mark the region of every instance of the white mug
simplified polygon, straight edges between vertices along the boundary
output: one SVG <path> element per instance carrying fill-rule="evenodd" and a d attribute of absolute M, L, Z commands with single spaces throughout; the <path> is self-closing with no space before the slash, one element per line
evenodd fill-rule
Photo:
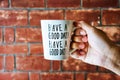
<path fill-rule="evenodd" d="M 73 20 L 41 20 L 42 37 L 43 41 L 44 57 L 45 59 L 52 60 L 63 60 L 68 58 L 70 54 L 69 50 L 70 46 L 71 36 L 73 29 Z"/>

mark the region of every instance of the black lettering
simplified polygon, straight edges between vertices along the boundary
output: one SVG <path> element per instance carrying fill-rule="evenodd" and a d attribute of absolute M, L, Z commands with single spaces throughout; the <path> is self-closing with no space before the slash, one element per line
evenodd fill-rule
<path fill-rule="evenodd" d="M 60 23 L 59 26 L 59 31 L 62 31 L 62 28 Z"/>
<path fill-rule="evenodd" d="M 52 43 L 53 42 L 49 41 L 49 48 L 52 48 Z"/>
<path fill-rule="evenodd" d="M 50 55 L 57 56 L 59 52 L 59 50 L 57 49 L 49 49 L 49 51 Z"/>
<path fill-rule="evenodd" d="M 65 49 L 60 49 L 60 55 L 65 55 Z"/>
<path fill-rule="evenodd" d="M 48 38 L 51 39 L 59 39 L 60 38 L 60 34 L 59 33 L 55 33 L 51 32 L 51 34 L 49 31 L 48 36 Z"/>
<path fill-rule="evenodd" d="M 48 24 L 48 31 L 51 31 L 51 26 L 52 25 Z"/>
<path fill-rule="evenodd" d="M 55 31 L 55 25 L 53 25 L 52 30 L 53 31 Z"/>
<path fill-rule="evenodd" d="M 61 39 L 67 39 L 68 35 L 68 32 L 63 32 L 65 33 L 61 33 Z"/>
<path fill-rule="evenodd" d="M 64 31 L 67 31 L 67 24 L 65 24 L 65 28 Z"/>
<path fill-rule="evenodd" d="M 65 41 L 64 47 L 67 47 L 67 41 Z"/>
<path fill-rule="evenodd" d="M 63 49 L 63 44 L 61 40 L 59 43 L 61 44 L 59 45 L 61 49 L 62 47 Z"/>

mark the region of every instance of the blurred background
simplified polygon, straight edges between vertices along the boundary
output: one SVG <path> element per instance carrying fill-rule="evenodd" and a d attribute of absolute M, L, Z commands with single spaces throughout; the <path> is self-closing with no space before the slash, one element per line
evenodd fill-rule
<path fill-rule="evenodd" d="M 40 20 L 43 19 L 55 19 L 62 20 L 60 19 L 73 20 L 83 20 L 89 24 L 93 26 L 98 27 L 104 31 L 105 31 L 112 41 L 118 44 L 120 44 L 120 0 L 0 0 L 0 80 L 120 80 L 120 76 L 117 75 L 108 70 L 101 67 L 90 65 L 82 62 L 82 61 L 74 59 L 70 57 L 69 59 L 61 61 L 53 61 L 45 60 L 43 57 L 43 48 L 42 43 L 41 26 Z"/>

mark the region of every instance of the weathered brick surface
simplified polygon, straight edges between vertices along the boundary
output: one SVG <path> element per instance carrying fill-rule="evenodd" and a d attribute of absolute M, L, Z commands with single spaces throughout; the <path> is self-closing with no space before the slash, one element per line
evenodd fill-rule
<path fill-rule="evenodd" d="M 7 56 L 5 57 L 6 63 L 5 64 L 5 68 L 7 71 L 11 71 L 14 70 L 14 56 Z"/>
<path fill-rule="evenodd" d="M 15 73 L 10 72 L 6 72 L 2 73 L 0 71 L 0 80 L 28 80 L 28 73 L 24 73 L 22 72 L 20 73 L 16 72 L 18 73 L 14 72 Z"/>
<path fill-rule="evenodd" d="M 80 60 L 75 59 L 71 58 L 68 59 L 63 61 L 62 64 L 63 70 L 68 71 L 83 71 L 81 70 L 88 71 L 96 71 L 96 67 L 91 65 L 89 65 L 85 63 L 84 63 Z"/>
<path fill-rule="evenodd" d="M 120 23 L 120 9 L 111 9 L 107 10 L 103 10 L 102 15 L 102 24 L 105 25 L 119 25 Z"/>
<path fill-rule="evenodd" d="M 82 20 L 92 25 L 92 26 L 99 25 L 100 19 L 100 11 L 98 10 L 94 10 L 88 9 L 90 10 L 67 10 L 66 13 L 66 19 L 71 20 Z"/>
<path fill-rule="evenodd" d="M 4 69 L 3 68 L 4 61 L 2 56 L 0 56 L 0 70 Z"/>
<path fill-rule="evenodd" d="M 47 6 L 50 7 L 56 8 L 56 7 L 60 8 L 58 7 L 62 8 L 67 7 L 79 8 L 80 6 L 80 1 L 82 0 L 48 0 L 48 2 Z"/>
<path fill-rule="evenodd" d="M 44 19 L 42 20 L 49 19 L 59 19 L 57 20 L 62 19 L 64 19 L 63 12 L 63 10 L 43 10 L 39 11 L 32 11 L 29 13 L 30 17 L 30 25 L 33 26 L 40 26 L 41 24 L 40 25 L 40 20 Z"/>
<path fill-rule="evenodd" d="M 16 45 L 0 45 L 0 54 L 26 54 L 28 51 L 27 45 L 22 45 L 18 44 Z"/>
<path fill-rule="evenodd" d="M 41 75 L 41 79 L 44 80 L 75 80 L 73 78 L 73 74 L 68 72 L 64 73 L 64 72 L 60 73 L 44 73 L 39 75 Z"/>
<path fill-rule="evenodd" d="M 16 31 L 16 36 L 15 34 L 16 38 L 16 42 L 41 42 L 42 40 L 42 36 L 40 28 L 17 28 Z"/>
<path fill-rule="evenodd" d="M 104 72 L 111 72 L 109 70 L 102 67 L 99 67 L 98 70 Z"/>
<path fill-rule="evenodd" d="M 83 73 L 75 73 L 75 80 L 85 80 L 85 74 Z"/>
<path fill-rule="evenodd" d="M 33 73 L 35 72 L 31 73 L 30 74 L 30 80 L 42 80 L 40 78 L 40 74 L 38 73 Z"/>
<path fill-rule="evenodd" d="M 120 78 L 120 76 L 114 75 L 116 74 L 104 73 L 89 73 L 87 77 L 87 80 L 119 80 Z"/>
<path fill-rule="evenodd" d="M 12 7 L 25 7 L 36 8 L 40 7 L 38 8 L 43 7 L 44 7 L 44 0 L 10 0 L 12 1 L 12 5 L 11 3 Z"/>
<path fill-rule="evenodd" d="M 83 7 L 90 8 L 102 7 L 106 7 L 104 8 L 109 7 L 119 7 L 119 0 L 83 0 Z"/>
<path fill-rule="evenodd" d="M 30 71 L 28 70 L 33 71 L 49 71 L 50 69 L 50 61 L 44 59 L 43 56 L 17 56 L 16 59 L 16 64 L 17 70 L 21 70 Z"/>
<path fill-rule="evenodd" d="M 25 10 L 16 10 L 18 11 L 14 10 L 0 10 L 0 26 L 26 26 L 28 22 L 27 21 L 27 11 Z"/>
<path fill-rule="evenodd" d="M 0 8 L 7 8 L 8 6 L 8 0 L 0 0 Z"/>
<path fill-rule="evenodd" d="M 3 28 L 0 28 L 0 43 L 2 43 L 3 39 L 2 34 L 3 36 L 2 29 Z"/>
<path fill-rule="evenodd" d="M 53 71 L 60 71 L 61 69 L 61 61 L 53 61 L 52 64 L 53 66 L 52 67 Z"/>
<path fill-rule="evenodd" d="M 41 44 L 31 44 L 30 47 L 30 53 L 33 54 L 43 54 L 43 45 Z"/>
<path fill-rule="evenodd" d="M 14 29 L 12 28 L 6 28 L 4 34 L 4 42 L 6 43 L 10 43 L 14 42 L 14 36 L 15 38 L 14 33 Z"/>

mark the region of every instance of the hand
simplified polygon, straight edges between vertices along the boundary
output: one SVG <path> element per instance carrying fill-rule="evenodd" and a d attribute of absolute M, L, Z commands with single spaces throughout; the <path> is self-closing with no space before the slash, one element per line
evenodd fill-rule
<path fill-rule="evenodd" d="M 117 73 L 118 74 L 120 74 L 120 65 L 119 63 L 115 63 L 116 61 L 119 62 L 120 60 L 119 61 L 120 55 L 120 47 L 116 46 L 107 36 L 104 32 L 94 27 L 89 25 L 86 23 L 82 21 L 78 21 L 77 23 L 76 21 L 77 27 L 81 27 L 79 29 L 75 30 L 74 35 L 72 39 L 73 39 L 71 44 L 71 48 L 76 49 L 76 50 L 70 55 L 74 58 L 82 60 L 84 62 L 95 65 L 101 66 L 113 71 Z M 117 64 L 118 64 L 118 68 L 117 66 L 114 65 Z M 116 66 L 117 67 L 117 71 L 116 68 Z M 87 42 L 88 40 L 88 44 Z M 108 67 L 109 66 L 111 67 Z"/>

